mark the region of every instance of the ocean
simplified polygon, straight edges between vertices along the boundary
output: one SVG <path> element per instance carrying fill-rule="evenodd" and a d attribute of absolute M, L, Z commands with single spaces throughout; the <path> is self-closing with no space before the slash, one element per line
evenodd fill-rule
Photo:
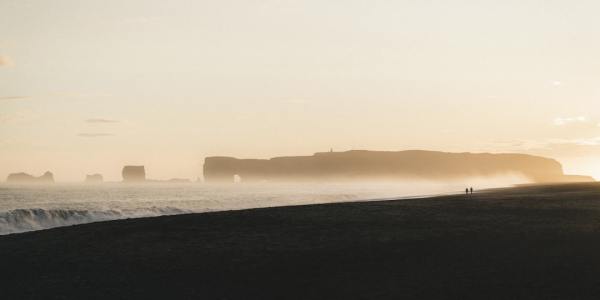
<path fill-rule="evenodd" d="M 367 201 L 419 197 L 451 193 L 463 193 L 465 186 L 459 183 L 449 183 L 445 184 L 426 182 L 417 183 L 353 183 L 335 184 L 230 184 L 214 185 L 198 183 L 180 184 L 133 184 L 109 183 L 93 185 L 75 184 L 29 185 L 0 185 L 0 235 L 94 222 L 120 219 L 207 212 L 265 207 L 355 201 Z M 487 183 L 483 186 L 480 181 L 478 188 L 505 185 L 505 183 Z"/>

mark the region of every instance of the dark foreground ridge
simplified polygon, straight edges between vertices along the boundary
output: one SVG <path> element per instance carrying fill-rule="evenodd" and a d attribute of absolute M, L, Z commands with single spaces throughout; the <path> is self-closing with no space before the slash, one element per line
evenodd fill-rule
<path fill-rule="evenodd" d="M 273 208 L 103 222 L 0 237 L 0 284 L 3 299 L 54 298 L 78 299 L 145 298 L 181 299 L 509 299 L 599 299 L 600 292 L 600 184 L 589 183 L 505 189 L 477 194 L 397 201 L 334 204 Z"/>

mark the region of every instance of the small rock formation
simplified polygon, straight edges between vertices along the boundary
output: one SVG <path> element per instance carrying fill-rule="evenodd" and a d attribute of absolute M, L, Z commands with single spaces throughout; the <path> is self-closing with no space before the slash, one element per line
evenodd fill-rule
<path fill-rule="evenodd" d="M 102 183 L 103 181 L 103 176 L 100 174 L 94 174 L 90 175 L 86 175 L 85 182 L 86 183 Z"/>
<path fill-rule="evenodd" d="M 123 182 L 142 182 L 146 181 L 146 177 L 145 168 L 144 166 L 125 166 L 122 171 Z"/>
<path fill-rule="evenodd" d="M 42 176 L 38 177 L 38 180 L 43 183 L 54 183 L 54 180 L 53 173 L 49 172 L 51 171 L 46 171 Z"/>
<path fill-rule="evenodd" d="M 53 173 L 46 171 L 42 176 L 36 177 L 32 175 L 26 173 L 20 172 L 22 173 L 13 173 L 8 175 L 7 180 L 8 183 L 54 183 Z"/>

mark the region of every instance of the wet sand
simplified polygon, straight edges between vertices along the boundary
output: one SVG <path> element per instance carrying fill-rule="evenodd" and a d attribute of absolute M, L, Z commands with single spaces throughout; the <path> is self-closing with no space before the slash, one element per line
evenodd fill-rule
<path fill-rule="evenodd" d="M 469 196 L 461 195 L 409 200 L 316 205 L 260 209 L 103 222 L 0 237 L 0 294 L 2 299 L 133 299 L 137 298 L 206 299 L 594 299 L 600 298 L 600 184 L 589 183 L 490 190 Z"/>

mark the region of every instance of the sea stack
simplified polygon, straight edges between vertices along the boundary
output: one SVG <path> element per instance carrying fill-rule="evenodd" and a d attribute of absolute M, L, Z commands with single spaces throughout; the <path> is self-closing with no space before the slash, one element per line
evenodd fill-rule
<path fill-rule="evenodd" d="M 10 174 L 7 178 L 7 182 L 10 183 L 54 183 L 53 173 L 46 171 L 42 176 L 36 177 L 32 175 L 26 173 L 20 172 L 22 173 L 14 173 Z"/>
<path fill-rule="evenodd" d="M 125 166 L 122 171 L 123 182 L 142 182 L 146 181 L 145 167 L 143 166 Z"/>
<path fill-rule="evenodd" d="M 103 176 L 100 174 L 94 174 L 90 175 L 86 175 L 85 182 L 86 183 L 102 183 L 103 181 Z"/>

